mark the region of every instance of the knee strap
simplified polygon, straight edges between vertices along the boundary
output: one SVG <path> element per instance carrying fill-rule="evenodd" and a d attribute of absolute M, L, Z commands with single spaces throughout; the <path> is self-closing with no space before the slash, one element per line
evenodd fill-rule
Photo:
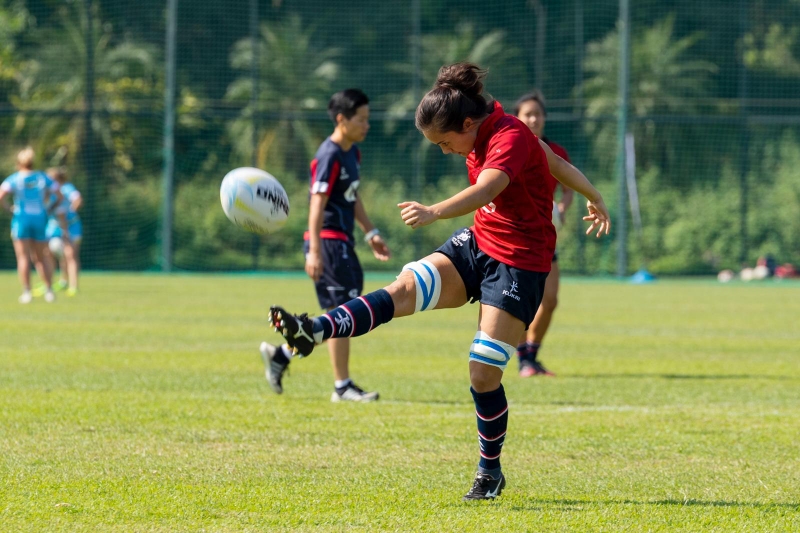
<path fill-rule="evenodd" d="M 407 263 L 403 268 L 402 271 L 410 270 L 413 274 L 416 288 L 415 313 L 422 311 L 431 310 L 435 308 L 440 297 L 441 291 L 441 276 L 437 269 L 431 262 L 424 260 Z"/>
<path fill-rule="evenodd" d="M 470 349 L 470 360 L 497 367 L 504 370 L 512 355 L 516 352 L 516 348 L 502 341 L 496 340 L 479 330 L 476 334 Z"/>

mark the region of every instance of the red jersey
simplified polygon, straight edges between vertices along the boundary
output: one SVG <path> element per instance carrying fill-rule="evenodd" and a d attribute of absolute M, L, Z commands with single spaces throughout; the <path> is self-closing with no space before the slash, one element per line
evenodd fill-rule
<path fill-rule="evenodd" d="M 570 163 L 570 160 L 566 150 L 561 146 L 545 137 L 540 138 L 549 146 L 554 153 L 566 161 Z M 555 195 L 555 191 L 559 183 L 557 179 L 550 174 L 549 179 L 552 194 Z"/>
<path fill-rule="evenodd" d="M 551 220 L 553 205 L 553 191 L 550 184 L 551 176 L 545 153 L 539 144 L 538 138 L 517 118 L 506 114 L 500 104 L 495 102 L 493 111 L 479 127 L 473 152 L 466 158 L 470 183 L 474 185 L 481 171 L 488 169 L 499 169 L 508 175 L 511 183 L 490 203 L 475 212 L 473 232 L 479 249 L 491 257 L 507 265 L 527 271 L 549 272 L 556 244 L 556 232 Z"/>

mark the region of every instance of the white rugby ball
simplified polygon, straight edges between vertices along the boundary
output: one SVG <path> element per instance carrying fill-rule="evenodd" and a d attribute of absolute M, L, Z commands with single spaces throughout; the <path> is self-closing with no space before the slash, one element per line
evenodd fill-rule
<path fill-rule="evenodd" d="M 235 224 L 248 231 L 259 234 L 267 234 L 275 232 L 285 224 L 289 213 L 289 199 L 284 189 L 277 179 L 261 169 L 249 167 L 242 167 L 230 171 L 223 179 L 220 190 L 220 198 L 223 210 L 228 218 Z"/>
<path fill-rule="evenodd" d="M 64 250 L 64 244 L 63 240 L 59 237 L 53 237 L 48 241 L 48 246 L 51 252 L 55 257 L 59 259 L 63 256 Z"/>

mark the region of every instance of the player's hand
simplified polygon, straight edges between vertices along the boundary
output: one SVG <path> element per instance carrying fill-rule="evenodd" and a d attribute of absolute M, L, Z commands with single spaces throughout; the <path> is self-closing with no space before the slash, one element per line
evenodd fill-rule
<path fill-rule="evenodd" d="M 416 202 L 402 202 L 397 205 L 401 210 L 401 217 L 406 225 L 410 226 L 414 229 L 428 225 L 438 220 L 438 214 L 428 206 L 423 205 Z"/>
<path fill-rule="evenodd" d="M 587 201 L 587 208 L 589 212 L 589 216 L 584 216 L 583 220 L 592 222 L 591 226 L 587 229 L 586 234 L 588 235 L 597 229 L 597 234 L 595 235 L 599 238 L 603 233 L 608 234 L 610 227 L 610 216 L 602 198 L 599 198 L 595 201 Z"/>
<path fill-rule="evenodd" d="M 306 256 L 305 270 L 307 274 L 315 283 L 318 282 L 321 277 L 323 270 L 323 263 L 321 255 L 319 252 L 309 252 Z"/>
<path fill-rule="evenodd" d="M 389 260 L 391 254 L 385 242 L 380 235 L 375 235 L 370 239 L 369 244 L 372 249 L 374 256 L 379 260 L 384 262 Z"/>

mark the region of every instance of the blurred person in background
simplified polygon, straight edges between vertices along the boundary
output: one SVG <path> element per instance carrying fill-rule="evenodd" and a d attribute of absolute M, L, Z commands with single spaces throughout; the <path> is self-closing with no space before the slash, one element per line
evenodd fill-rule
<path fill-rule="evenodd" d="M 55 247 L 61 251 L 58 258 L 58 263 L 60 267 L 61 279 L 55 285 L 56 290 L 66 290 L 67 296 L 73 296 L 77 293 L 79 284 L 80 262 L 79 256 L 82 237 L 82 225 L 78 212 L 84 203 L 80 193 L 72 183 L 68 182 L 66 170 L 60 167 L 48 169 L 47 174 L 58 183 L 62 197 L 62 201 L 56 205 L 47 225 L 46 234 L 48 241 L 52 243 L 55 238 L 60 241 Z M 68 239 L 61 228 L 66 224 L 68 235 Z"/>
<path fill-rule="evenodd" d="M 538 354 L 558 303 L 558 294 L 560 278 L 560 272 L 557 260 L 557 254 L 554 253 L 550 273 L 546 280 L 542 301 L 530 326 L 517 346 L 517 357 L 519 365 L 519 376 L 526 377 L 537 375 L 554 376 L 538 359 Z M 514 113 L 536 136 L 546 143 L 556 155 L 569 162 L 569 156 L 564 148 L 547 138 L 544 134 L 547 114 L 543 96 L 538 90 L 521 96 L 515 104 Z M 548 180 L 554 198 L 553 223 L 557 229 L 562 225 L 565 219 L 565 213 L 573 201 L 573 191 L 562 184 L 551 175 Z M 561 193 L 560 200 L 555 202 L 556 192 L 559 188 Z"/>
<path fill-rule="evenodd" d="M 30 280 L 30 265 L 32 257 L 38 273 L 45 285 L 44 300 L 50 304 L 56 299 L 52 289 L 52 268 L 47 250 L 46 228 L 48 219 L 47 205 L 51 194 L 55 195 L 57 203 L 63 200 L 58 184 L 41 171 L 33 170 L 35 153 L 32 148 L 28 147 L 19 152 L 17 159 L 18 171 L 6 178 L 0 185 L 0 207 L 12 213 L 11 236 L 16 256 L 19 279 L 23 287 L 23 292 L 19 299 L 20 304 L 29 304 L 32 299 Z M 6 199 L 7 195 L 13 197 L 13 206 L 9 205 Z M 68 230 L 64 227 L 64 235 L 68 238 Z"/>

